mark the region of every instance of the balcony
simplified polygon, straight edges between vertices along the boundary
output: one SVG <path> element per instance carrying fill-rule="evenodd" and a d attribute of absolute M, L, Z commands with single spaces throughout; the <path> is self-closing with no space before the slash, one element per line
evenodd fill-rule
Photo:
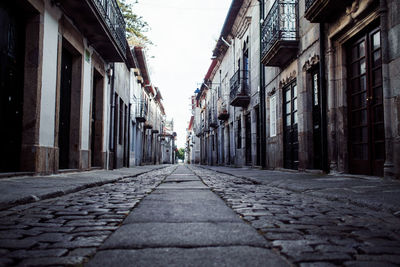
<path fill-rule="evenodd" d="M 153 126 L 154 122 L 153 113 L 151 109 L 148 109 L 146 121 L 145 120 L 144 127 L 146 129 L 152 129 L 154 125 Z"/>
<path fill-rule="evenodd" d="M 218 123 L 217 116 L 214 109 L 211 109 L 209 113 L 208 119 L 208 123 L 209 127 L 216 128 L 218 127 Z"/>
<path fill-rule="evenodd" d="M 297 54 L 299 41 L 298 32 L 298 4 L 297 0 L 276 0 L 270 10 L 262 25 L 262 43 L 261 62 L 267 66 L 272 66 L 283 67 L 289 63 Z"/>
<path fill-rule="evenodd" d="M 147 105 L 145 101 L 140 100 L 137 102 L 136 109 L 136 121 L 139 122 L 144 122 L 146 121 L 147 113 Z"/>
<path fill-rule="evenodd" d="M 249 72 L 244 70 L 238 70 L 232 77 L 230 80 L 230 105 L 234 106 L 247 107 L 250 101 L 250 85 Z"/>
<path fill-rule="evenodd" d="M 125 21 L 116 1 L 117 0 L 95 0 L 67 1 L 55 0 L 56 5 L 59 5 L 69 17 L 73 20 L 75 25 L 83 34 L 88 40 L 90 44 L 106 61 L 113 62 L 123 62 L 126 58 L 127 43 L 125 33 Z"/>
<path fill-rule="evenodd" d="M 228 110 L 227 107 L 226 102 L 220 98 L 218 101 L 217 108 L 218 120 L 222 120 L 224 121 L 228 120 L 229 116 Z"/>
<path fill-rule="evenodd" d="M 315 23 L 324 22 L 330 22 L 336 16 L 341 12 L 345 10 L 347 4 L 351 4 L 351 1 L 347 0 L 306 0 L 305 3 L 305 15 L 304 13 L 305 18 L 311 22 Z"/>

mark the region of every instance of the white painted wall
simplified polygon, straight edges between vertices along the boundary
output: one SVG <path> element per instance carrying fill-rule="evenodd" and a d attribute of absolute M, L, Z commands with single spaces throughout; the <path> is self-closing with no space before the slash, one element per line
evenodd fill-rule
<path fill-rule="evenodd" d="M 55 120 L 56 98 L 57 68 L 58 42 L 58 19 L 60 15 L 58 11 L 54 9 L 48 4 L 46 4 L 46 8 L 44 12 L 44 22 L 43 45 L 43 54 L 42 77 L 41 99 L 40 108 L 40 118 L 39 141 L 39 146 L 54 147 Z"/>
<path fill-rule="evenodd" d="M 91 55 L 88 60 L 85 59 L 85 55 L 83 55 L 83 71 L 82 106 L 82 121 L 81 150 L 89 150 L 90 130 L 90 118 L 91 114 L 90 110 L 91 102 L 92 77 Z M 87 48 L 86 49 L 87 51 L 91 51 Z"/>

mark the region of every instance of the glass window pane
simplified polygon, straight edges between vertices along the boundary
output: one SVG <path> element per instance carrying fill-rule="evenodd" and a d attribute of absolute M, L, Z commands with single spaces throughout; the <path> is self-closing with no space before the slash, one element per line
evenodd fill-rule
<path fill-rule="evenodd" d="M 314 74 L 313 77 L 313 82 L 314 104 L 316 107 L 319 103 L 318 88 L 319 85 L 318 84 L 318 74 Z"/>
<path fill-rule="evenodd" d="M 298 120 L 297 111 L 293 113 L 293 117 L 295 118 L 293 118 L 294 120 L 293 124 L 297 124 Z"/>
<path fill-rule="evenodd" d="M 358 59 L 358 47 L 356 46 L 352 48 L 352 58 L 354 59 Z"/>
<path fill-rule="evenodd" d="M 360 43 L 359 46 L 359 56 L 360 58 L 365 56 L 365 41 L 364 41 Z"/>
<path fill-rule="evenodd" d="M 382 84 L 382 81 L 381 68 L 379 68 L 373 71 L 373 75 L 372 80 L 373 86 L 378 86 Z"/>
<path fill-rule="evenodd" d="M 365 59 L 364 59 L 360 61 L 360 72 L 358 73 L 363 74 L 366 72 L 366 64 Z"/>
<path fill-rule="evenodd" d="M 294 85 L 293 88 L 293 97 L 297 97 L 297 85 Z"/>
<path fill-rule="evenodd" d="M 290 101 L 291 99 L 291 93 L 290 89 L 286 91 L 286 96 L 285 101 Z"/>
<path fill-rule="evenodd" d="M 383 113 L 383 106 L 381 105 L 379 105 L 375 107 L 374 112 L 374 122 L 383 122 L 384 118 Z"/>
<path fill-rule="evenodd" d="M 377 50 L 379 51 L 375 51 L 373 54 L 373 67 L 375 67 L 381 65 L 381 50 Z"/>
<path fill-rule="evenodd" d="M 297 99 L 296 97 L 293 101 L 293 111 L 297 111 L 298 107 L 297 109 Z"/>
<path fill-rule="evenodd" d="M 366 76 L 364 75 L 359 78 L 360 80 L 360 91 L 365 91 L 366 89 Z"/>
<path fill-rule="evenodd" d="M 289 103 L 286 103 L 286 114 L 290 114 L 291 112 L 291 102 L 287 102 Z"/>
<path fill-rule="evenodd" d="M 378 32 L 374 34 L 372 38 L 373 51 L 374 50 L 375 50 L 379 48 L 380 48 L 380 32 Z"/>
<path fill-rule="evenodd" d="M 359 62 L 356 62 L 352 64 L 352 75 L 354 76 L 358 76 L 359 74 L 360 67 L 359 66 Z"/>
<path fill-rule="evenodd" d="M 286 126 L 290 126 L 291 124 L 291 115 L 289 114 L 290 115 L 286 115 Z"/>

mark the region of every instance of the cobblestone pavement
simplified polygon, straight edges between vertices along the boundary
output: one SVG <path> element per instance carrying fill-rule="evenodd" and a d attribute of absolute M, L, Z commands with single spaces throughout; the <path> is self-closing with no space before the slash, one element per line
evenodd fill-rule
<path fill-rule="evenodd" d="M 400 218 L 385 211 L 378 211 L 352 204 L 311 196 L 261 184 L 245 179 L 193 166 L 189 167 L 216 193 L 245 220 L 258 230 L 270 243 L 271 247 L 294 264 L 302 267 L 311 266 L 400 266 Z"/>
<path fill-rule="evenodd" d="M 0 266 L 8 266 L 79 265 L 85 262 L 94 254 L 96 250 L 111 233 L 118 228 L 129 213 L 138 203 L 165 179 L 177 166 L 171 166 L 166 168 L 154 171 L 131 178 L 125 178 L 115 182 L 77 192 L 60 197 L 17 206 L 0 211 Z"/>

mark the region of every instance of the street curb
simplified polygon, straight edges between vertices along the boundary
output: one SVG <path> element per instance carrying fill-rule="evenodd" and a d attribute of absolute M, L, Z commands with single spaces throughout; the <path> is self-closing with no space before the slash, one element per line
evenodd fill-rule
<path fill-rule="evenodd" d="M 78 186 L 70 189 L 64 190 L 60 190 L 52 192 L 39 195 L 32 195 L 15 200 L 10 202 L 6 202 L 0 203 L 0 211 L 4 210 L 20 205 L 28 204 L 36 202 L 42 200 L 54 198 L 81 191 L 86 189 L 104 185 L 109 183 L 113 183 L 126 178 L 131 178 L 154 171 L 169 167 L 167 166 L 163 166 L 161 167 L 152 169 L 144 171 L 140 173 L 125 175 L 105 181 L 90 182 L 84 185 Z"/>
<path fill-rule="evenodd" d="M 367 208 L 376 211 L 380 211 L 385 210 L 397 217 L 400 217 L 400 211 L 398 207 L 392 205 L 381 203 L 377 205 L 372 205 L 367 203 L 361 199 L 356 199 L 348 197 L 341 196 L 339 197 L 332 194 L 323 193 L 319 192 L 311 192 L 313 191 L 305 192 L 299 192 L 286 187 L 279 186 L 273 185 L 274 186 L 268 185 L 268 186 L 277 188 L 289 191 L 294 193 L 301 194 L 306 194 L 313 197 L 317 197 L 322 198 L 333 201 L 338 201 L 344 203 L 349 203 L 361 207 Z M 263 183 L 254 180 L 254 178 L 237 175 L 219 170 L 215 170 L 206 166 L 200 165 L 194 165 L 201 168 L 219 173 L 229 175 L 247 180 L 253 183 L 258 185 Z"/>

